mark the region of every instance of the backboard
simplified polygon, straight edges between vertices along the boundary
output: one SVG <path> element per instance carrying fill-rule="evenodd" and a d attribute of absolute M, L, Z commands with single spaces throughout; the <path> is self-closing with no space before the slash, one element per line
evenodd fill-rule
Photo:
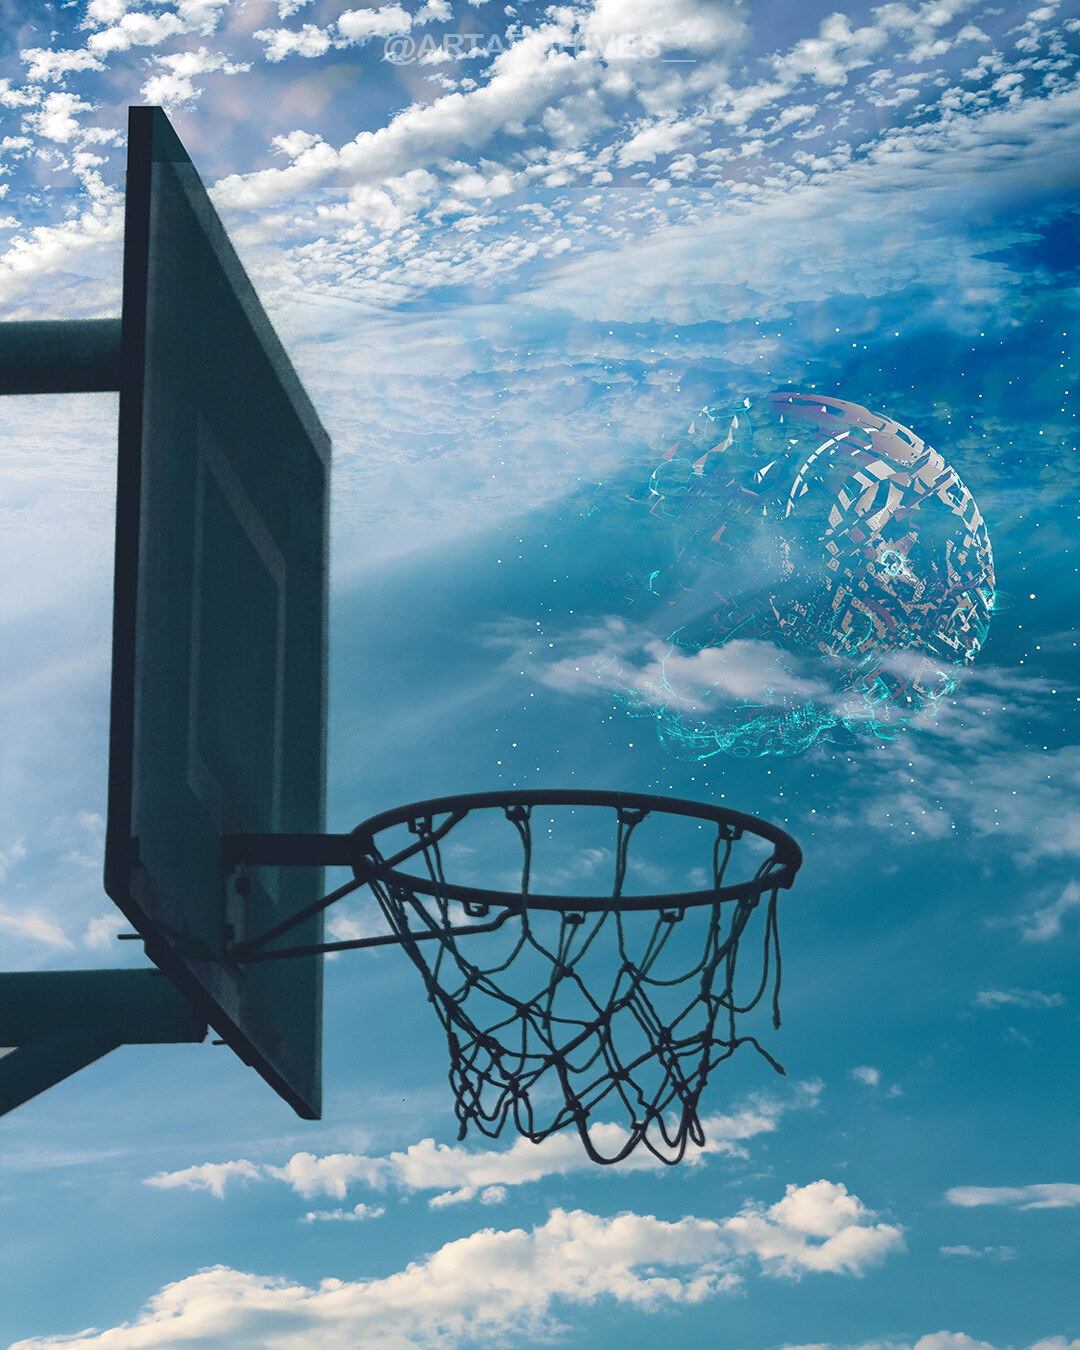
<path fill-rule="evenodd" d="M 127 175 L 106 890 L 144 939 L 149 957 L 187 993 L 222 1038 L 304 1118 L 319 1118 L 321 1107 L 322 956 L 238 968 L 223 957 L 227 946 L 286 918 L 321 894 L 322 870 L 305 867 L 251 872 L 226 896 L 221 867 L 221 836 L 238 832 L 320 832 L 324 815 L 329 441 L 183 147 L 161 108 L 130 109 Z M 306 943 L 322 940 L 321 915 L 297 930 Z"/>

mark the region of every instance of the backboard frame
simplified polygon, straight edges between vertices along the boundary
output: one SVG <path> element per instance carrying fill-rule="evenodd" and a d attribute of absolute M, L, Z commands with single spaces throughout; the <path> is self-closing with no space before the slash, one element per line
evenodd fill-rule
<path fill-rule="evenodd" d="M 283 878 L 260 871 L 231 876 L 227 895 L 219 838 L 238 829 L 319 832 L 324 829 L 327 675 L 329 440 L 182 145 L 161 108 L 131 107 L 129 121 L 118 451 L 114 613 L 105 889 L 142 937 L 149 956 L 187 995 L 223 1039 L 305 1119 L 321 1116 L 322 957 L 310 956 L 268 979 L 230 963 L 228 949 L 250 921 L 256 928 L 304 907 L 322 888 L 321 868 Z M 230 607 L 229 572 L 254 578 L 265 602 L 249 616 Z M 323 937 L 320 914 L 304 925 L 312 944 Z M 235 616 L 235 651 L 224 651 L 221 637 Z"/>

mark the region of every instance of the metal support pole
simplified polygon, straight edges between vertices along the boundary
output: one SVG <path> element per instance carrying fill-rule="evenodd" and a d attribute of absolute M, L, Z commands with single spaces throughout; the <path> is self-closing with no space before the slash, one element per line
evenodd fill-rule
<path fill-rule="evenodd" d="M 0 323 L 0 394 L 28 394 L 115 391 L 120 387 L 121 350 L 121 319 L 95 320 L 39 321 L 11 321 Z"/>
<path fill-rule="evenodd" d="M 5 1113 L 121 1045 L 198 1042 L 204 1039 L 208 1026 L 191 1003 L 160 971 L 145 969 L 98 970 L 0 973 L 0 1046 L 15 1047 L 0 1059 L 0 1115 Z"/>

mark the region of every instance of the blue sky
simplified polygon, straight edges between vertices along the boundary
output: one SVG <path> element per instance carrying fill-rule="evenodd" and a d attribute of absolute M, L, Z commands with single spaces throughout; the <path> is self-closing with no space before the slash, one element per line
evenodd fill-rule
<path fill-rule="evenodd" d="M 2 1332 L 18 1346 L 373 1347 L 400 1350 L 497 1345 L 650 1346 L 660 1339 L 733 1350 L 1077 1350 L 1076 969 L 1080 931 L 1075 343 L 1080 11 L 1067 4 L 896 3 L 850 6 L 604 0 L 550 7 L 434 0 L 352 9 L 331 1 L 8 4 L 0 33 L 0 298 L 6 319 L 118 314 L 126 105 L 163 103 L 197 165 L 334 441 L 329 828 L 420 797 L 506 785 L 620 787 L 722 801 L 784 824 L 807 854 L 796 888 L 782 899 L 784 1027 L 761 1034 L 787 1078 L 746 1052 L 716 1070 L 703 1101 L 707 1146 L 677 1168 L 590 1166 L 575 1138 L 457 1142 L 442 1034 L 409 961 L 390 950 L 349 954 L 328 963 L 324 1120 L 302 1123 L 225 1048 L 124 1048 L 3 1119 Z M 598 490 L 649 464 L 648 446 L 706 403 L 758 398 L 778 386 L 826 393 L 892 416 L 940 452 L 976 498 L 993 546 L 997 593 L 989 639 L 950 697 L 900 731 L 758 758 L 680 756 L 594 672 L 614 653 L 640 671 L 665 633 L 626 580 L 642 563 L 632 518 L 587 514 Z M 102 889 L 115 398 L 7 398 L 3 418 L 4 791 L 0 797 L 0 929 L 9 970 L 138 964 Z M 345 936 L 371 920 L 350 901 L 331 925 Z"/>

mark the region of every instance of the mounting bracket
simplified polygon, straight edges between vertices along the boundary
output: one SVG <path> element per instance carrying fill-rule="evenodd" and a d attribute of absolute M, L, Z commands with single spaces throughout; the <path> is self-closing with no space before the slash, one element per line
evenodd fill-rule
<path fill-rule="evenodd" d="M 8 1049 L 0 1059 L 0 1116 L 122 1045 L 202 1042 L 208 1025 L 178 988 L 157 969 L 122 969 L 0 973 L 0 1044 Z"/>

